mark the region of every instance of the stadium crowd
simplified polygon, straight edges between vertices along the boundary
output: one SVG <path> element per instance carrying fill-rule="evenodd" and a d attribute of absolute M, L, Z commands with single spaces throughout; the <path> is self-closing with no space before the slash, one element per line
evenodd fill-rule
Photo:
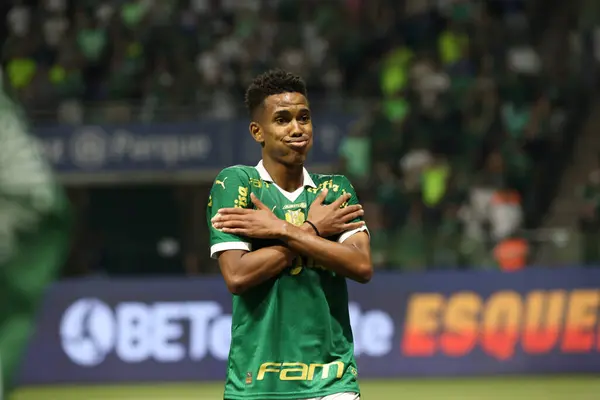
<path fill-rule="evenodd" d="M 575 139 L 564 133 L 578 115 L 576 99 L 584 84 L 582 61 L 570 62 L 568 38 L 573 29 L 585 30 L 585 22 L 567 6 L 547 7 L 547 2 L 446 0 L 329 0 L 194 0 L 184 1 L 148 0 L 22 1 L 7 6 L 6 39 L 1 55 L 6 85 L 39 124 L 56 120 L 66 124 L 198 119 L 204 116 L 231 118 L 242 113 L 243 91 L 254 75 L 270 67 L 280 67 L 305 76 L 314 108 L 335 109 L 356 113 L 358 120 L 342 143 L 337 171 L 350 176 L 366 209 L 376 264 L 406 269 L 502 266 L 510 270 L 529 262 L 534 244 L 525 233 L 538 225 L 555 189 L 547 171 L 560 172 L 566 144 Z M 181 271 L 192 273 L 211 271 L 203 212 L 208 186 L 104 190 L 73 189 L 69 191 L 79 213 L 81 224 L 69 270 L 70 275 L 87 272 L 118 273 Z M 595 19 L 593 1 L 586 16 Z"/>

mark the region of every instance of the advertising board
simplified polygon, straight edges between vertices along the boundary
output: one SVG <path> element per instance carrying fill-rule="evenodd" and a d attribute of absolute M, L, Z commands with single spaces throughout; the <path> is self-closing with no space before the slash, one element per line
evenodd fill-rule
<path fill-rule="evenodd" d="M 420 274 L 379 273 L 368 285 L 351 284 L 349 306 L 360 377 L 461 376 L 540 373 L 600 372 L 600 270 L 571 268 L 558 270 L 533 269 L 511 274 L 499 272 L 447 272 Z M 20 376 L 21 384 L 221 380 L 225 375 L 231 328 L 231 298 L 219 276 L 201 279 L 87 280 L 60 282 L 48 291 Z"/>
<path fill-rule="evenodd" d="M 34 132 L 48 160 L 59 175 L 69 174 L 92 178 L 98 174 L 217 171 L 227 166 L 238 164 L 255 165 L 260 159 L 260 147 L 248 133 L 248 121 L 244 119 L 221 120 L 213 119 L 205 119 L 196 122 L 143 124 L 139 123 L 103 125 L 68 126 L 64 125 L 37 127 Z M 336 163 L 340 142 L 356 119 L 348 115 L 329 113 L 315 115 L 313 148 L 308 158 L 308 164 L 323 166 Z"/>

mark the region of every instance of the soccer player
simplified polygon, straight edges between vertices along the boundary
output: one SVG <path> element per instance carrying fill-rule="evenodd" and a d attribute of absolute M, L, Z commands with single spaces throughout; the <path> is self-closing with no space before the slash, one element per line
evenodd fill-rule
<path fill-rule="evenodd" d="M 360 396 L 348 308 L 347 278 L 363 283 L 371 280 L 372 268 L 368 231 L 362 219 L 363 213 L 352 185 L 345 176 L 310 174 L 303 166 L 313 139 L 311 113 L 303 80 L 292 74 L 277 70 L 258 75 L 246 92 L 246 104 L 250 113 L 249 132 L 262 148 L 262 160 L 255 166 L 233 166 L 220 171 L 211 190 L 207 213 L 211 244 L 211 256 L 217 258 L 226 284 L 233 295 L 232 336 L 224 398 L 228 400 L 285 400 L 308 399 L 331 400 L 358 400 Z"/>
<path fill-rule="evenodd" d="M 36 311 L 47 284 L 51 283 L 66 257 L 69 243 L 70 217 L 67 199 L 41 154 L 36 142 L 29 134 L 25 121 L 18 108 L 0 89 L 0 399 L 9 392 L 13 385 L 28 338 L 34 327 Z"/>

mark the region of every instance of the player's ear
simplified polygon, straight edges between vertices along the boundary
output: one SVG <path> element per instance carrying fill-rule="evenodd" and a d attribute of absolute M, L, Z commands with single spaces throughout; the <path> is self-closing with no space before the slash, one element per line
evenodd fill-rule
<path fill-rule="evenodd" d="M 252 136 L 256 142 L 263 144 L 264 142 L 264 138 L 262 129 L 259 123 L 252 121 L 249 126 L 249 130 Z"/>

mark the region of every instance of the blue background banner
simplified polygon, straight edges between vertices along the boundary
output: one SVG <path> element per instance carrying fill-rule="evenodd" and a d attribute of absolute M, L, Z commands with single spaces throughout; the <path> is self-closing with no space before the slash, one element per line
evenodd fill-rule
<path fill-rule="evenodd" d="M 541 373 L 600 372 L 600 271 L 574 268 L 557 270 L 533 269 L 511 274 L 499 272 L 460 272 L 413 274 L 380 273 L 367 285 L 350 284 L 350 310 L 360 377 L 460 376 Z M 87 280 L 60 282 L 50 289 L 43 304 L 36 332 L 30 344 L 20 376 L 21 384 L 105 382 L 220 380 L 224 378 L 231 326 L 231 298 L 219 277 L 205 279 L 135 280 Z"/>
<path fill-rule="evenodd" d="M 38 127 L 35 131 L 48 158 L 59 173 L 159 172 L 219 169 L 236 164 L 255 165 L 260 158 L 260 147 L 248 133 L 248 120 L 215 120 L 205 119 L 199 122 L 159 124 L 102 125 Z M 314 117 L 314 144 L 308 162 L 314 164 L 330 164 L 336 160 L 340 141 L 354 119 L 346 115 L 328 114 Z"/>

